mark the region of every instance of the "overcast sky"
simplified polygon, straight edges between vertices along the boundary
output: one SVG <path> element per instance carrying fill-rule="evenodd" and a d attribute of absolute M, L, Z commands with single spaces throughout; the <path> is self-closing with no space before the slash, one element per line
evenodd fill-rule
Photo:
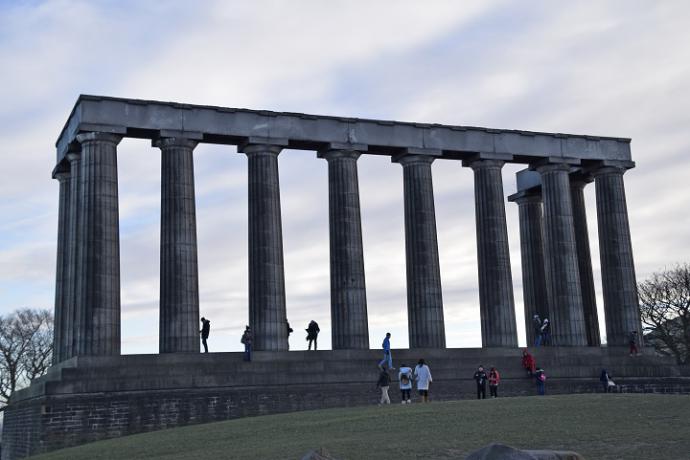
<path fill-rule="evenodd" d="M 336 1 L 0 1 L 0 151 L 4 176 L 0 182 L 0 315 L 24 306 L 52 308 L 54 301 L 58 184 L 50 178 L 55 156 L 54 143 L 79 93 L 245 108 L 583 134 L 630 137 L 637 167 L 625 176 L 638 281 L 657 270 L 690 259 L 690 134 L 690 2 L 682 1 Z M 200 145 L 195 151 L 201 314 L 212 320 L 211 351 L 240 350 L 239 336 L 247 318 L 247 193 L 246 158 L 230 146 Z M 330 348 L 327 164 L 312 152 L 286 150 L 279 156 L 288 317 L 297 332 L 291 339 L 291 349 L 306 349 L 303 330 L 311 318 L 321 323 L 321 347 Z M 145 141 L 125 139 L 119 147 L 123 353 L 156 353 L 158 348 L 160 152 Z M 360 186 L 371 343 L 377 347 L 385 331 L 393 332 L 393 347 L 407 347 L 402 169 L 382 156 L 359 159 Z M 437 162 L 433 167 L 447 340 L 450 347 L 481 346 L 472 171 L 455 162 Z M 519 333 L 524 338 L 517 205 L 506 203 Z M 593 185 L 585 189 L 600 315 L 603 319 Z M 504 167 L 505 196 L 515 192 L 514 175 L 521 165 Z"/>

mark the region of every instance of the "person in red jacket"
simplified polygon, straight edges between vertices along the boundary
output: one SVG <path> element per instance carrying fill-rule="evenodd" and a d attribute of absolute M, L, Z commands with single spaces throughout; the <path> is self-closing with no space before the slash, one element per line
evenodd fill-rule
<path fill-rule="evenodd" d="M 523 351 L 522 362 L 522 367 L 527 370 L 528 375 L 532 376 L 536 369 L 536 363 L 532 355 L 528 351 L 526 347 Z"/>
<path fill-rule="evenodd" d="M 497 398 L 497 392 L 498 386 L 500 382 L 500 375 L 495 367 L 491 367 L 488 378 L 489 386 L 490 390 L 490 394 L 492 398 Z"/>

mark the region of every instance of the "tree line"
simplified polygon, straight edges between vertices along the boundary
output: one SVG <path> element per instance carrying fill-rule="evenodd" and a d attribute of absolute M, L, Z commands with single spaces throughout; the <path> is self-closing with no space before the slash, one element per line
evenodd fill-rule
<path fill-rule="evenodd" d="M 36 378 L 44 374 L 50 366 L 52 361 L 53 341 L 53 315 L 48 309 L 37 309 L 23 308 L 9 314 L 0 316 L 0 411 L 6 405 L 11 395 L 14 391 L 27 386 Z"/>

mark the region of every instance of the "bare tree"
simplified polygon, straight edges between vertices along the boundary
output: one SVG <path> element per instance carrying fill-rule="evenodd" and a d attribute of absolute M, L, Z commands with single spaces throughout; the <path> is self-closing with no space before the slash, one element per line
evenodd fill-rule
<path fill-rule="evenodd" d="M 641 317 L 646 335 L 645 341 L 654 345 L 657 351 L 662 354 L 674 357 L 679 364 L 685 364 L 689 362 L 690 338 L 690 264 L 684 263 L 670 269 L 655 273 L 638 286 L 640 305 Z"/>
<path fill-rule="evenodd" d="M 53 319 L 51 311 L 25 308 L 4 316 L 0 316 L 0 407 L 6 405 L 9 398 L 14 391 L 29 385 L 34 379 L 43 375 L 51 364 L 53 345 Z"/>

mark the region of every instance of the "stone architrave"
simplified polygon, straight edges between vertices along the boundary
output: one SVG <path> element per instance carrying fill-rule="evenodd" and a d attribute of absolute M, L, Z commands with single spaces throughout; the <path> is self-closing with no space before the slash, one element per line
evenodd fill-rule
<path fill-rule="evenodd" d="M 431 165 L 435 156 L 420 154 L 405 154 L 392 159 L 403 166 L 405 226 L 407 289 L 409 348 L 446 348 L 445 334 L 443 302 L 439 258 Z"/>
<path fill-rule="evenodd" d="M 518 206 L 521 249 L 521 259 L 523 286 L 523 297 L 527 344 L 530 345 L 535 343 L 536 337 L 533 320 L 536 313 L 540 319 L 548 317 L 549 307 L 549 297 L 545 266 L 543 238 L 543 221 L 542 198 L 539 191 L 517 193 L 508 199 L 515 202 Z"/>
<path fill-rule="evenodd" d="M 77 140 L 81 146 L 79 185 L 77 238 L 76 277 L 76 355 L 120 355 L 120 273 L 117 148 L 122 136 L 105 133 L 92 132 L 78 135 Z"/>
<path fill-rule="evenodd" d="M 632 162 L 615 163 L 611 162 L 593 170 L 596 196 L 604 305 L 606 317 L 607 341 L 608 346 L 624 346 L 628 344 L 628 338 L 631 331 L 637 331 L 639 343 L 642 343 L 642 336 L 637 289 L 623 175 L 626 169 L 634 166 Z"/>
<path fill-rule="evenodd" d="M 594 281 L 591 258 L 584 192 L 584 188 L 590 179 L 579 174 L 571 175 L 570 180 L 571 194 L 576 242 L 578 258 L 578 264 L 582 293 L 583 309 L 588 346 L 601 346 Z"/>
<path fill-rule="evenodd" d="M 350 149 L 331 149 L 320 153 L 319 157 L 326 159 L 328 163 L 329 193 L 330 267 L 331 299 L 332 349 L 369 349 L 368 321 L 366 291 L 357 164 L 360 152 Z"/>
<path fill-rule="evenodd" d="M 160 322 L 159 349 L 161 353 L 186 352 L 199 352 L 199 290 L 193 152 L 197 141 L 184 138 L 170 137 L 160 139 L 154 144 L 161 149 L 162 157 L 160 283 Z"/>
<path fill-rule="evenodd" d="M 464 162 L 474 170 L 476 229 L 477 237 L 479 284 L 482 343 L 484 347 L 517 347 L 517 337 L 513 290 L 502 179 L 501 171 L 504 161 L 478 158 Z"/>
<path fill-rule="evenodd" d="M 269 143 L 246 143 L 237 150 L 247 155 L 248 161 L 248 202 L 249 272 L 249 324 L 253 332 L 253 346 L 254 350 L 279 351 L 288 349 L 288 338 L 286 326 L 286 306 L 280 194 L 278 164 L 278 156 L 283 146 Z"/>
<path fill-rule="evenodd" d="M 70 302 L 69 295 L 69 263 L 70 243 L 69 238 L 70 206 L 71 176 L 70 171 L 65 168 L 56 170 L 52 177 L 59 181 L 58 231 L 57 241 L 56 278 L 53 347 L 53 365 L 65 359 L 68 348 L 66 344 L 68 335 L 67 331 L 71 326 L 71 319 L 68 311 Z"/>
<path fill-rule="evenodd" d="M 547 281 L 550 285 L 550 306 L 549 318 L 551 325 L 551 334 L 553 345 L 560 346 L 586 346 L 587 340 L 582 303 L 582 293 L 581 289 L 569 178 L 570 165 L 559 162 L 549 162 L 536 167 L 541 176 L 544 213 L 544 244 Z"/>

